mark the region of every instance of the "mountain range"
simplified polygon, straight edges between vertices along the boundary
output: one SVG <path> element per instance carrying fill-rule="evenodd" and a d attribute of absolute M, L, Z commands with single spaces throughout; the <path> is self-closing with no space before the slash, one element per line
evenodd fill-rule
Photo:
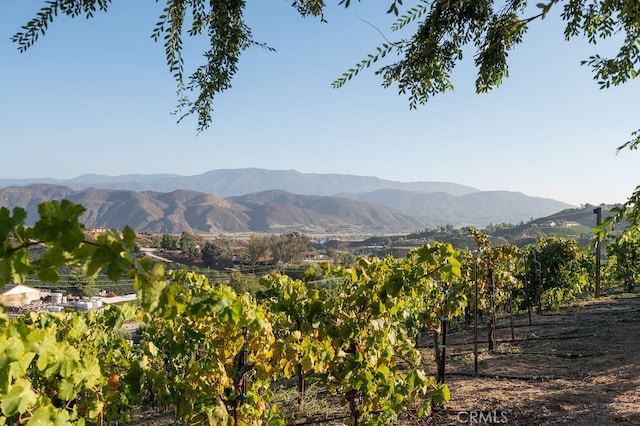
<path fill-rule="evenodd" d="M 37 217 L 37 205 L 44 201 L 65 198 L 84 206 L 87 210 L 82 219 L 87 227 L 121 228 L 128 225 L 138 232 L 170 233 L 191 232 L 205 233 L 284 232 L 359 234 L 373 234 L 407 232 L 442 225 L 483 227 L 490 223 L 516 223 L 551 214 L 573 206 L 556 200 L 527 196 L 521 193 L 504 191 L 481 191 L 472 187 L 446 182 L 399 182 L 353 175 L 301 173 L 293 170 L 277 171 L 250 168 L 244 169 L 216 170 L 193 176 L 181 176 L 165 174 L 108 176 L 86 175 L 67 180 L 41 179 L 0 179 L 0 206 L 11 208 L 17 206 L 25 208 L 31 221 Z"/>

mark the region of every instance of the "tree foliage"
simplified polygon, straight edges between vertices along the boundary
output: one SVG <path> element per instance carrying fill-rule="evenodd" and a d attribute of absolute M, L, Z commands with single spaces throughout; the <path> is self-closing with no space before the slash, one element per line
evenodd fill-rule
<path fill-rule="evenodd" d="M 201 251 L 201 256 L 204 266 L 211 267 L 217 269 L 224 269 L 233 266 L 233 249 L 230 241 L 223 237 L 219 237 L 207 242 Z"/>
<path fill-rule="evenodd" d="M 419 354 L 408 337 L 405 322 L 422 287 L 435 287 L 460 275 L 455 250 L 448 244 L 422 247 L 405 260 L 361 258 L 355 267 L 347 269 L 324 265 L 324 276 L 341 282 L 331 297 L 322 297 L 321 291 L 295 283 L 289 277 L 271 276 L 271 289 L 276 300 L 262 298 L 260 304 L 249 294 L 238 295 L 228 286 L 211 284 L 206 277 L 187 271 L 165 271 L 163 265 L 135 255 L 135 235 L 130 229 L 114 230 L 89 238 L 78 219 L 85 209 L 66 201 L 52 201 L 39 205 L 40 217 L 33 227 L 25 227 L 25 210 L 0 208 L 1 283 L 37 275 L 55 281 L 59 267 L 66 265 L 81 266 L 89 277 L 104 269 L 114 282 L 126 274 L 133 278 L 140 309 L 111 307 L 102 315 L 98 313 L 33 313 L 11 320 L 0 305 L 0 424 L 102 424 L 127 418 L 133 407 L 145 400 L 176 407 L 178 417 L 190 424 L 283 425 L 284 420 L 271 400 L 269 385 L 283 375 L 290 378 L 296 365 L 321 375 L 329 391 L 342 395 L 349 404 L 353 424 L 389 424 L 406 408 L 420 405 L 419 415 L 427 414 L 433 403 L 442 404 L 449 398 L 448 388 L 426 376 Z M 121 325 L 131 319 L 144 328 L 138 349 L 122 337 Z M 35 260 L 28 258 L 29 247 L 45 246 L 44 254 Z M 299 303 L 289 303 L 293 292 L 300 291 Z M 307 333 L 309 347 L 299 344 L 303 332 Z M 301 323 L 291 330 L 291 319 L 300 318 Z M 303 307 L 309 298 L 311 310 Z M 315 277 L 313 270 L 304 276 Z"/>
<path fill-rule="evenodd" d="M 160 246 L 162 249 L 169 250 L 177 250 L 179 247 L 179 242 L 177 237 L 167 234 L 163 234 L 160 242 Z"/>
<path fill-rule="evenodd" d="M 260 259 L 265 257 L 269 254 L 270 241 L 269 237 L 265 235 L 252 235 L 249 239 L 247 243 L 247 253 L 249 262 L 254 265 L 258 263 Z"/>
<path fill-rule="evenodd" d="M 301 259 L 303 252 L 308 249 L 310 242 L 308 237 L 298 232 L 292 232 L 292 233 L 280 235 L 272 235 L 270 238 L 270 242 L 269 249 L 276 262 L 289 263 L 295 260 Z"/>
<path fill-rule="evenodd" d="M 187 232 L 183 232 L 180 237 L 179 244 L 180 250 L 184 253 L 190 256 L 197 256 L 200 254 L 200 250 L 195 238 L 194 235 Z"/>
<path fill-rule="evenodd" d="M 627 291 L 632 292 L 635 288 L 635 284 L 640 278 L 640 238 L 637 232 L 634 234 L 628 233 L 624 236 L 620 236 L 606 246 L 607 258 L 607 270 L 613 279 L 626 285 Z"/>
<path fill-rule="evenodd" d="M 550 308 L 557 308 L 560 304 L 574 299 L 576 295 L 581 293 L 585 287 L 589 285 L 588 274 L 588 267 L 590 263 L 582 259 L 586 254 L 578 249 L 576 241 L 559 237 L 546 237 L 540 239 L 530 252 L 528 264 L 532 262 L 537 266 L 533 274 L 528 277 L 529 281 L 541 302 Z"/>
<path fill-rule="evenodd" d="M 421 0 L 405 6 L 401 0 L 392 0 L 385 12 L 398 17 L 391 30 L 413 29 L 410 37 L 386 42 L 333 83 L 338 88 L 361 71 L 394 54 L 399 60 L 379 66 L 376 73 L 381 76 L 385 88 L 396 84 L 400 93 L 408 95 L 411 108 L 427 102 L 432 96 L 453 89 L 451 78 L 452 71 L 462 59 L 466 48 L 471 46 L 475 49 L 474 62 L 477 68 L 476 91 L 486 92 L 499 85 L 509 75 L 507 58 L 510 51 L 521 43 L 530 24 L 558 11 L 565 24 L 564 39 L 583 37 L 593 44 L 608 38 L 621 42 L 617 54 L 611 58 L 595 54 L 581 62 L 591 67 L 600 87 L 623 84 L 640 74 L 640 7 L 635 0 L 606 1 L 596 0 L 573 0 L 563 4 L 558 0 L 537 4 L 537 10 L 532 10 L 525 1 L 513 0 L 502 2 L 491 0 Z M 214 100 L 218 94 L 230 88 L 242 52 L 251 47 L 260 47 L 272 50 L 267 44 L 255 40 L 244 20 L 246 2 L 242 0 L 168 0 L 152 33 L 153 39 L 164 43 L 167 65 L 178 86 L 180 118 L 194 113 L 198 118 L 198 129 L 203 130 L 211 124 Z M 111 0 L 49 0 L 42 9 L 11 38 L 21 51 L 27 51 L 59 15 L 93 17 L 97 11 L 107 12 Z M 191 37 L 208 36 L 209 48 L 204 53 L 205 62 L 186 78 L 183 56 L 183 38 L 185 34 Z M 294 0 L 291 5 L 303 16 L 316 16 L 324 21 L 325 2 L 320 0 Z M 351 0 L 341 0 L 337 3 L 348 9 Z M 636 137 L 626 144 L 636 147 L 639 141 Z"/>

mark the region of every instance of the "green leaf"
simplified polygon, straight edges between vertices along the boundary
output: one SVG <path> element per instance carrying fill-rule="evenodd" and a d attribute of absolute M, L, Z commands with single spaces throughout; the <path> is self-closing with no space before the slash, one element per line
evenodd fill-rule
<path fill-rule="evenodd" d="M 68 377 L 58 381 L 58 397 L 63 400 L 71 401 L 75 398 L 78 392 L 75 385 L 73 380 Z"/>
<path fill-rule="evenodd" d="M 434 391 L 433 391 L 431 395 L 433 400 L 436 405 L 443 405 L 450 400 L 450 391 L 447 385 L 441 385 L 439 388 Z"/>
<path fill-rule="evenodd" d="M 31 389 L 31 382 L 22 378 L 20 378 L 15 380 L 14 384 L 10 388 L 8 393 L 2 396 L 0 406 L 4 415 L 9 417 L 19 413 L 21 414 L 26 412 L 28 408 L 36 403 L 37 397 L 36 393 Z"/>
<path fill-rule="evenodd" d="M 60 408 L 56 408 L 52 406 L 40 406 L 32 414 L 28 424 L 30 426 L 68 426 L 70 419 L 69 415 L 66 410 Z"/>

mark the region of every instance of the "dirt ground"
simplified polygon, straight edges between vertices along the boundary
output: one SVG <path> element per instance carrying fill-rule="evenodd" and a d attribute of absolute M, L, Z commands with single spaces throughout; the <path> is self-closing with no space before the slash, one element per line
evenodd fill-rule
<path fill-rule="evenodd" d="M 509 316 L 499 319 L 497 333 L 498 345 L 496 351 L 488 352 L 486 320 L 484 325 L 479 327 L 478 376 L 474 372 L 473 333 L 472 329 L 450 333 L 447 337 L 446 370 L 445 380 L 451 391 L 451 399 L 444 409 L 439 409 L 428 419 L 413 419 L 409 412 L 400 423 L 400 426 L 497 424 L 532 426 L 555 425 L 605 426 L 610 425 L 640 425 L 640 294 L 611 293 L 596 300 L 579 302 L 555 312 L 545 312 L 540 316 L 533 313 L 531 326 L 527 315 L 520 315 L 514 318 L 513 338 Z M 311 396 L 312 407 L 306 407 L 316 415 L 336 419 L 344 418 L 345 410 L 335 398 L 328 398 L 325 391 Z M 161 425 L 178 424 L 169 413 L 163 412 L 131 423 L 137 425 Z M 312 421 L 302 418 L 302 422 L 289 420 L 287 424 L 322 425 L 342 424 L 346 421 Z M 297 402 L 297 393 L 292 385 L 287 398 Z M 432 349 L 424 349 L 424 357 L 433 359 Z"/>
<path fill-rule="evenodd" d="M 640 295 L 612 293 L 595 300 L 576 303 L 557 312 L 544 313 L 540 316 L 533 313 L 531 326 L 527 315 L 516 317 L 513 338 L 509 317 L 498 320 L 498 349 L 491 353 L 487 350 L 487 328 L 479 328 L 478 377 L 468 373 L 474 373 L 473 330 L 467 330 L 447 335 L 447 359 L 445 380 L 451 388 L 451 401 L 429 421 L 416 421 L 417 424 L 453 425 L 472 424 L 543 425 L 612 425 L 619 424 L 640 425 Z"/>

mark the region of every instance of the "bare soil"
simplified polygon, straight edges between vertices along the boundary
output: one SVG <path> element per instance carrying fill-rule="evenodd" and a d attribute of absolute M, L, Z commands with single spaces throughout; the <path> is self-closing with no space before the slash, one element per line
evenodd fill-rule
<path fill-rule="evenodd" d="M 497 337 L 499 343 L 496 350 L 488 352 L 487 326 L 479 328 L 478 376 L 474 374 L 473 330 L 454 332 L 447 336 L 447 359 L 445 380 L 451 390 L 451 399 L 444 410 L 439 411 L 429 420 L 415 421 L 416 424 L 456 425 L 465 424 L 550 425 L 612 425 L 619 424 L 640 425 L 640 295 L 619 293 L 614 293 L 592 300 L 573 304 L 556 312 L 533 315 L 531 326 L 527 315 L 520 315 L 514 319 L 513 337 L 508 315 L 498 321 Z"/>
<path fill-rule="evenodd" d="M 556 312 L 533 313 L 530 326 L 528 314 L 514 317 L 513 337 L 509 315 L 505 315 L 497 321 L 498 347 L 493 351 L 487 351 L 488 341 L 486 319 L 478 329 L 479 342 L 478 371 L 476 376 L 472 327 L 447 334 L 446 372 L 445 379 L 451 391 L 451 401 L 442 409 L 437 409 L 429 419 L 417 419 L 407 412 L 399 426 L 497 424 L 530 426 L 561 425 L 605 426 L 612 425 L 640 425 L 640 294 L 611 293 L 594 300 L 577 302 Z M 325 391 L 309 389 L 308 412 L 289 420 L 289 424 L 312 424 L 335 425 L 347 422 L 345 407 L 341 407 L 337 398 L 330 397 Z M 132 424 L 157 425 L 179 424 L 169 413 L 147 414 L 143 419 Z M 287 392 L 279 392 L 281 398 L 288 398 L 291 405 L 297 407 L 297 392 L 292 384 Z M 425 359 L 433 358 L 432 349 L 423 349 Z M 287 412 L 286 401 L 280 401 L 283 410 Z M 326 419 L 313 421 L 313 417 Z"/>

